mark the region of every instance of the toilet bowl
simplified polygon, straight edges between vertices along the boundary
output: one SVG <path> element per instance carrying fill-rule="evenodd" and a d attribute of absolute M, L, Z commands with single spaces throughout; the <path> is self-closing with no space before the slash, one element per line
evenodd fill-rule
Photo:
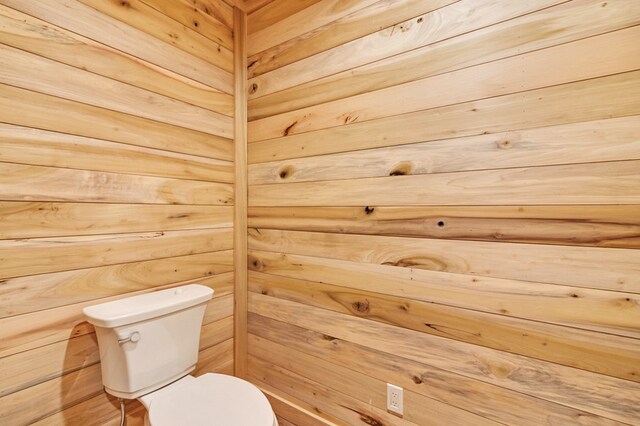
<path fill-rule="evenodd" d="M 168 386 L 138 398 L 147 410 L 145 425 L 158 426 L 197 425 L 244 426 L 278 426 L 277 421 L 268 400 L 260 390 L 246 381 L 228 375 L 208 373 L 196 378 L 189 375 Z"/>
<path fill-rule="evenodd" d="M 189 375 L 195 368 L 197 362 L 201 327 L 207 302 L 213 297 L 213 290 L 202 285 L 192 284 L 185 286 L 145 294 L 87 307 L 83 311 L 89 322 L 95 326 L 100 353 L 103 384 L 106 392 L 120 398 L 131 399 L 137 398 L 147 410 L 145 424 L 156 426 L 277 426 L 275 415 L 266 397 L 257 387 L 239 378 L 221 374 L 209 373 L 196 377 Z"/>

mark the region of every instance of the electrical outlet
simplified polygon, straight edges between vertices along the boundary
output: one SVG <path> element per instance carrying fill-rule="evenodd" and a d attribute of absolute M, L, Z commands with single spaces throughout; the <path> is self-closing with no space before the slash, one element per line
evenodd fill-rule
<path fill-rule="evenodd" d="M 401 416 L 403 415 L 403 388 L 396 386 L 392 384 L 387 384 L 387 409 L 392 412 Z"/>

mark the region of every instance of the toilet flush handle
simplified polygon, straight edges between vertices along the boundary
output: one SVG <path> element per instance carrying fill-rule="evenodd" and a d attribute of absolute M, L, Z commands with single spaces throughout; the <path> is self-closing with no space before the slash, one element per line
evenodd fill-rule
<path fill-rule="evenodd" d="M 131 342 L 135 343 L 139 341 L 141 337 L 140 333 L 136 331 L 134 331 L 127 335 L 121 335 L 119 334 L 117 335 L 119 344 L 123 344 L 127 342 Z"/>

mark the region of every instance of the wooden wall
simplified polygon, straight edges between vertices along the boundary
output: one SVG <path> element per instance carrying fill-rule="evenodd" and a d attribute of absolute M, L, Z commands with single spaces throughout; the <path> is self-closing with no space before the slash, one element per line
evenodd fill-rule
<path fill-rule="evenodd" d="M 290 424 L 445 425 L 640 424 L 640 70 L 640 4 L 635 0 L 403 0 L 314 0 L 295 2 L 276 0 L 248 16 L 249 112 L 249 375 L 268 391 L 279 415 Z M 404 419 L 386 412 L 386 382 L 404 387 Z"/>
<path fill-rule="evenodd" d="M 98 425 L 118 423 L 118 403 L 103 392 L 95 333 L 82 317 L 81 310 L 86 305 L 196 281 L 216 289 L 203 325 L 198 372 L 233 371 L 233 274 L 234 136 L 233 9 L 219 0 L 0 0 L 0 421 L 3 425 L 42 424 Z M 129 425 L 141 422 L 144 411 L 133 402 Z"/>

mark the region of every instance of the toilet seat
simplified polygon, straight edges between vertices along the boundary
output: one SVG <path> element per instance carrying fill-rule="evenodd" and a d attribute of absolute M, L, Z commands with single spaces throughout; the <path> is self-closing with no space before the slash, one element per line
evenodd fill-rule
<path fill-rule="evenodd" d="M 188 376 L 156 393 L 144 397 L 148 405 L 148 422 L 153 426 L 272 426 L 276 425 L 275 416 L 267 399 L 257 387 L 241 379 L 227 375 L 212 373 L 208 373 L 196 378 Z"/>

